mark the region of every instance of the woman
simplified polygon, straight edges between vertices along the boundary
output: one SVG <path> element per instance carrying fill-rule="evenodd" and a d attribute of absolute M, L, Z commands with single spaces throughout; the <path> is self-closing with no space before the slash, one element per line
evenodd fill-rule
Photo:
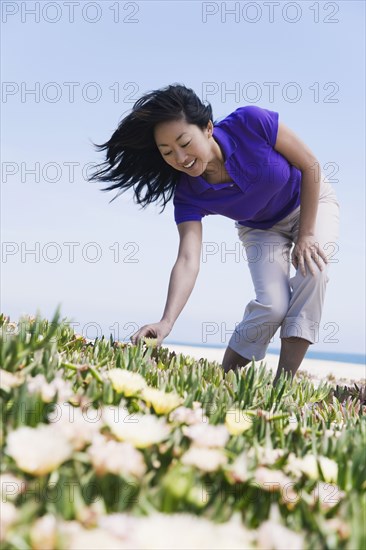
<path fill-rule="evenodd" d="M 338 235 L 339 205 L 333 189 L 322 173 L 319 163 L 309 148 L 288 128 L 280 121 L 277 112 L 251 105 L 240 107 L 223 119 L 214 123 L 211 105 L 203 104 L 192 89 L 176 84 L 146 94 L 135 103 L 130 114 L 123 119 L 109 141 L 95 147 L 107 151 L 105 164 L 89 179 L 116 182 L 103 191 L 119 188 L 123 192 L 133 186 L 137 203 L 145 206 L 154 201 L 163 200 L 163 209 L 173 195 L 174 214 L 180 239 L 178 256 L 171 273 L 165 310 L 159 322 L 142 326 L 131 338 L 133 344 L 145 336 L 157 338 L 158 346 L 169 333 L 191 294 L 199 271 L 202 240 L 202 219 L 205 215 L 220 214 L 235 220 L 238 235 L 247 252 L 256 298 L 247 304 L 242 321 L 233 332 L 225 352 L 222 365 L 225 371 L 246 365 L 253 359 L 264 359 L 270 340 L 281 325 L 281 350 L 275 384 L 283 369 L 289 376 L 294 376 L 309 346 L 317 340 L 329 267 L 326 251 L 333 252 Z M 296 268 L 296 274 L 290 278 L 290 263 Z"/>

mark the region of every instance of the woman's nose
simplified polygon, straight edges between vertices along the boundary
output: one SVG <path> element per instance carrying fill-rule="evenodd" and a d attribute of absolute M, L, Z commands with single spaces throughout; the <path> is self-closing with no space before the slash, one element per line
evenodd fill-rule
<path fill-rule="evenodd" d="M 175 156 L 175 159 L 176 163 L 180 165 L 187 164 L 188 161 L 186 160 L 187 158 L 185 154 L 181 154 L 177 153 Z"/>

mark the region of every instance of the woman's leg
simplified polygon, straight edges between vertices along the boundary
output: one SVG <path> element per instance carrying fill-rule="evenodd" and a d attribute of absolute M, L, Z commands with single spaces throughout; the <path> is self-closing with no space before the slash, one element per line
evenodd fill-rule
<path fill-rule="evenodd" d="M 305 277 L 297 270 L 295 276 L 290 279 L 290 283 L 292 290 L 291 298 L 288 311 L 282 324 L 280 336 L 282 341 L 280 358 L 274 383 L 276 383 L 281 374 L 282 370 L 294 376 L 298 369 L 304 357 L 309 346 L 317 341 L 327 282 L 329 281 L 329 269 L 336 250 L 339 233 L 339 205 L 334 190 L 323 175 L 321 187 L 315 232 L 317 241 L 328 257 L 329 263 L 325 265 L 322 272 L 314 262 L 315 275 L 311 275 L 308 269 Z M 299 227 L 299 217 L 293 227 L 293 238 L 296 243 Z"/>
<path fill-rule="evenodd" d="M 247 259 L 255 291 L 256 297 L 247 304 L 242 320 L 235 329 L 229 341 L 222 365 L 225 371 L 248 364 L 252 359 L 259 360 L 264 358 L 270 341 L 282 322 L 287 312 L 290 300 L 289 274 L 290 272 L 289 253 L 292 243 L 290 234 L 286 235 L 279 229 L 277 225 L 267 231 L 244 227 L 239 229 L 239 237 L 246 249 Z M 294 214 L 290 214 L 285 220 L 292 219 Z"/>
<path fill-rule="evenodd" d="M 226 373 L 230 370 L 234 370 L 241 367 L 245 366 L 252 361 L 238 354 L 238 353 L 228 346 L 225 351 L 225 353 L 222 362 L 222 367 Z"/>

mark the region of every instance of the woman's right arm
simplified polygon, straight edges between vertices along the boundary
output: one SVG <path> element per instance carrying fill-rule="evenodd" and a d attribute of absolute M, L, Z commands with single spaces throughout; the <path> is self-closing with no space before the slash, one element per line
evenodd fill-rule
<path fill-rule="evenodd" d="M 144 326 L 131 336 L 132 343 L 136 344 L 139 339 L 145 336 L 155 338 L 157 338 L 157 345 L 160 345 L 163 340 L 171 331 L 176 320 L 186 304 L 195 284 L 199 272 L 202 241 L 202 221 L 187 221 L 177 225 L 180 241 L 177 259 L 172 269 L 169 283 L 167 299 L 164 311 L 160 322 Z"/>

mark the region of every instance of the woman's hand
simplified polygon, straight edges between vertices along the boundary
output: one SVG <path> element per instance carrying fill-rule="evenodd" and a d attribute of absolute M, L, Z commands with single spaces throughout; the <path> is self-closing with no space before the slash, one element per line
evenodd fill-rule
<path fill-rule="evenodd" d="M 324 270 L 324 264 L 328 263 L 327 257 L 325 253 L 316 241 L 316 237 L 308 235 L 310 236 L 300 236 L 297 241 L 292 253 L 292 264 L 296 269 L 300 268 L 301 273 L 306 277 L 305 261 L 311 274 L 315 275 L 314 263 L 318 266 L 320 270 Z"/>
<path fill-rule="evenodd" d="M 172 328 L 169 323 L 165 321 L 161 321 L 153 324 L 148 324 L 143 326 L 129 338 L 133 344 L 137 344 L 138 341 L 145 336 L 151 338 L 157 338 L 157 346 L 160 346 L 165 337 L 170 333 Z"/>

